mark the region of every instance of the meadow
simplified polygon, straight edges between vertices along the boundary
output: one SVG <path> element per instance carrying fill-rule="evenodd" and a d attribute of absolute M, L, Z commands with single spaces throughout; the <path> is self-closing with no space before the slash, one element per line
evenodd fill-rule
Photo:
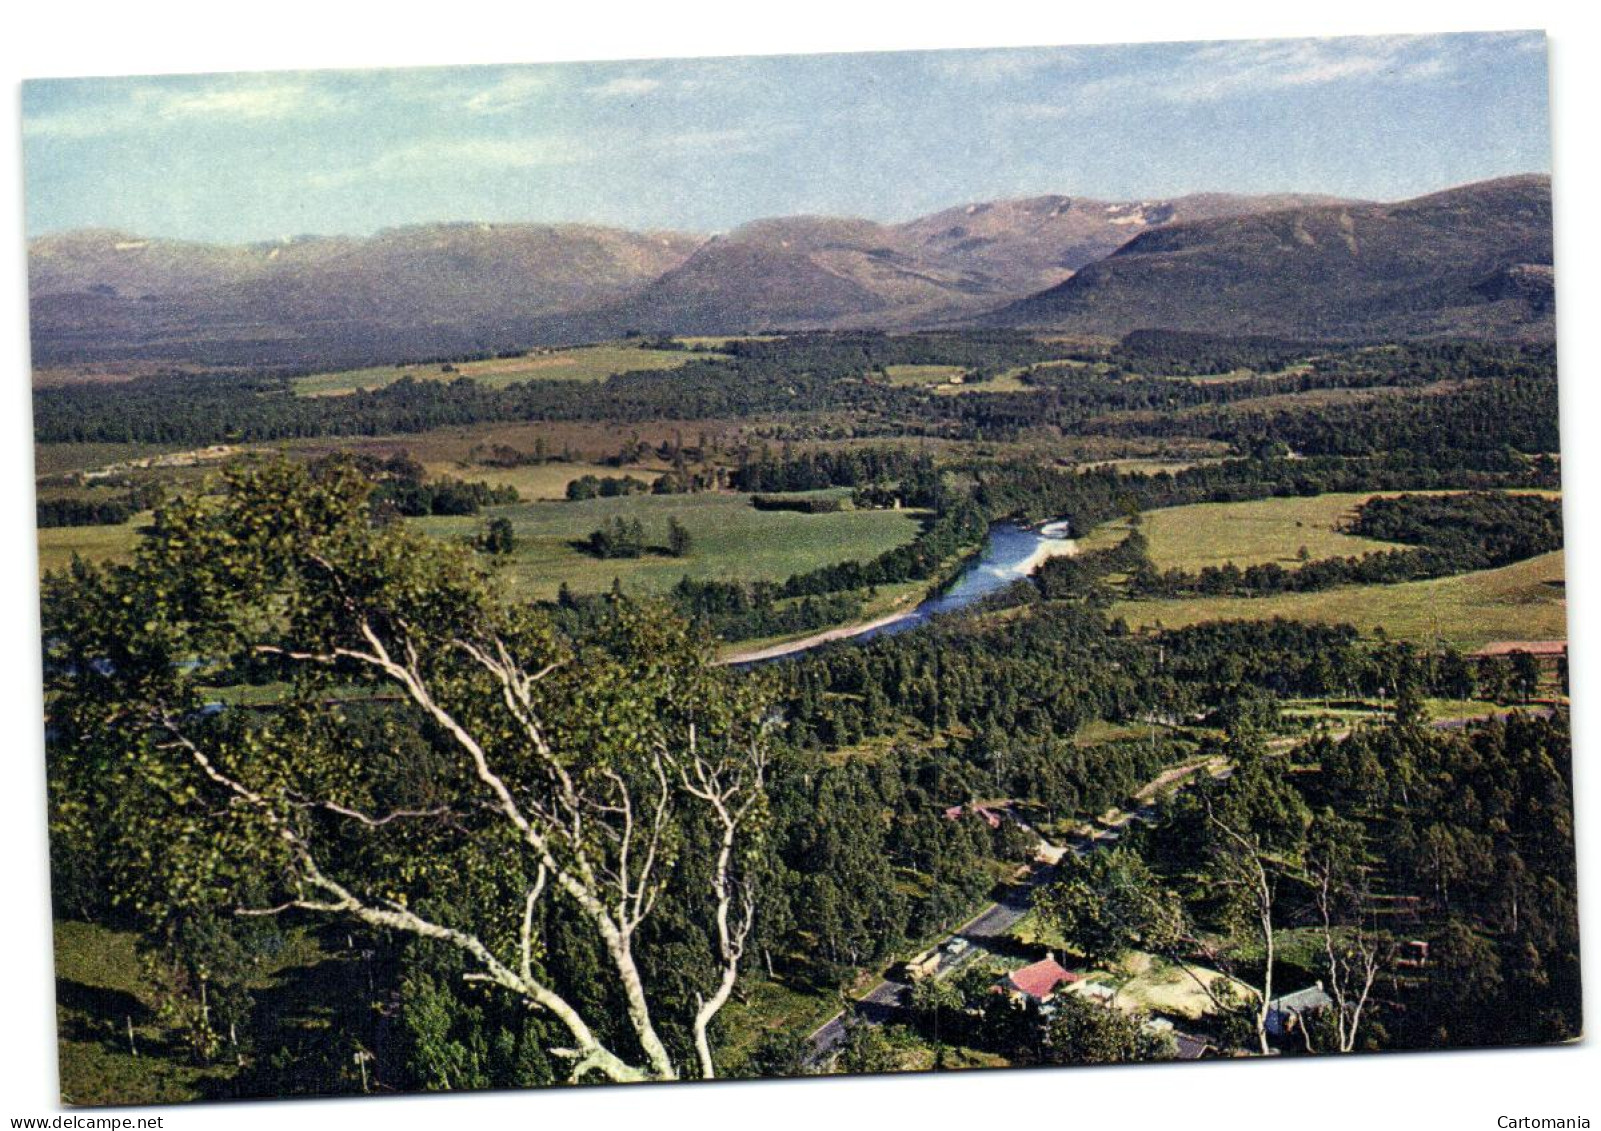
<path fill-rule="evenodd" d="M 1142 515 L 1140 528 L 1150 542 L 1149 554 L 1159 569 L 1182 568 L 1191 571 L 1232 562 L 1241 566 L 1266 562 L 1295 563 L 1303 546 L 1312 560 L 1396 548 L 1393 544 L 1345 534 L 1340 529 L 1373 493 L 1333 493 L 1307 498 L 1273 498 L 1237 503 L 1207 503 L 1150 511 Z M 1126 519 L 1099 526 L 1080 541 L 1086 551 L 1120 543 L 1130 528 Z"/>
<path fill-rule="evenodd" d="M 604 592 L 616 578 L 630 592 L 662 593 L 684 577 L 735 581 L 776 580 L 826 564 L 855 559 L 868 559 L 911 540 L 919 530 L 919 512 L 860 510 L 811 515 L 788 511 L 759 511 L 749 505 L 749 494 L 640 496 L 567 502 L 535 502 L 492 508 L 479 517 L 417 519 L 416 526 L 441 538 L 474 538 L 491 516 L 510 519 L 517 545 L 502 561 L 501 569 L 514 595 L 531 599 L 553 599 L 564 582 L 575 594 Z M 676 518 L 690 533 L 693 547 L 684 559 L 652 551 L 637 559 L 596 559 L 578 545 L 614 516 L 641 521 L 648 546 L 665 545 L 668 518 Z"/>
<path fill-rule="evenodd" d="M 690 361 L 716 357 L 716 353 L 653 349 L 621 344 L 601 344 L 567 349 L 537 350 L 515 357 L 459 362 L 449 365 L 433 363 L 373 367 L 312 375 L 294 380 L 295 391 L 304 396 L 342 395 L 362 389 L 379 389 L 406 377 L 416 380 L 451 381 L 466 377 L 495 388 L 531 380 L 572 380 L 598 382 L 618 373 L 652 369 L 673 369 Z"/>
<path fill-rule="evenodd" d="M 1182 627 L 1209 621 L 1281 617 L 1332 624 L 1349 623 L 1366 633 L 1382 630 L 1392 637 L 1424 641 L 1443 640 L 1469 647 L 1500 639 L 1559 639 L 1567 636 L 1563 555 L 1557 551 L 1497 569 L 1429 580 L 1257 597 L 1201 597 L 1116 602 L 1112 612 L 1134 627 Z M 1308 498 L 1277 498 L 1235 503 L 1209 503 L 1151 511 L 1139 516 L 1155 566 L 1195 571 L 1208 566 L 1275 562 L 1294 567 L 1304 546 L 1311 560 L 1396 548 L 1392 544 L 1345 534 L 1340 529 L 1362 502 L 1382 493 L 1334 493 Z M 1123 540 L 1131 526 L 1124 518 L 1095 528 L 1079 542 L 1084 549 L 1105 548 Z"/>
<path fill-rule="evenodd" d="M 525 502 L 565 500 L 568 483 L 585 476 L 608 477 L 630 476 L 648 483 L 671 468 L 666 464 L 637 464 L 618 467 L 588 463 L 556 461 L 511 468 L 501 468 L 478 465 L 463 466 L 448 461 L 433 461 L 424 464 L 431 477 L 446 476 L 486 482 L 493 486 L 515 488 Z"/>
<path fill-rule="evenodd" d="M 134 932 L 73 920 L 55 921 L 54 942 L 61 1095 L 67 1103 L 78 1105 L 165 1103 L 287 1092 L 284 1078 L 261 1071 L 260 1062 L 292 1063 L 326 1044 L 333 1024 L 359 1024 L 361 1004 L 328 995 L 330 984 L 337 984 L 359 960 L 350 952 L 336 953 L 303 928 L 286 932 L 281 949 L 259 958 L 247 983 L 262 1003 L 239 1036 L 258 1063 L 254 1073 L 243 1069 L 226 1050 L 204 1065 L 187 1054 L 188 1033 L 163 1006 L 174 998 L 164 965 L 149 960 Z"/>
<path fill-rule="evenodd" d="M 1497 569 L 1429 580 L 1254 598 L 1213 597 L 1146 601 L 1116 601 L 1110 615 L 1124 618 L 1131 627 L 1178 627 L 1218 620 L 1286 618 L 1330 624 L 1349 623 L 1367 634 L 1382 630 L 1391 637 L 1425 642 L 1446 641 L 1467 649 L 1495 640 L 1565 639 L 1567 634 L 1563 553 L 1557 551 Z"/>
<path fill-rule="evenodd" d="M 76 555 L 89 562 L 103 562 L 127 557 L 138 542 L 140 529 L 150 522 L 149 512 L 137 515 L 125 524 L 45 528 L 37 530 L 39 566 L 41 573 L 65 570 Z"/>

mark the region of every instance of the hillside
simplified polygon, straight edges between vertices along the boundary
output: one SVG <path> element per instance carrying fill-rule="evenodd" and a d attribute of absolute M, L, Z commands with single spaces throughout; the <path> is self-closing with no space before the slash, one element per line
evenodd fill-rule
<path fill-rule="evenodd" d="M 1554 329 L 1550 179 L 1540 175 L 1477 183 L 1395 204 L 1335 204 L 1174 223 L 1144 233 L 1062 283 L 1002 309 L 984 321 L 992 324 L 1117 334 L 1144 327 L 1332 338 L 1460 336 L 1549 339 Z"/>
<path fill-rule="evenodd" d="M 677 233 L 639 233 L 585 226 L 450 224 L 399 228 L 364 239 L 306 237 L 238 248 L 146 239 L 111 231 L 76 232 L 32 241 L 29 258 L 34 364 L 40 367 L 88 361 L 165 361 L 223 365 L 345 363 L 515 347 L 549 335 L 548 321 L 603 306 L 683 262 L 701 239 Z"/>
<path fill-rule="evenodd" d="M 578 225 L 438 224 L 387 230 L 370 238 L 302 237 L 248 246 L 218 247 L 96 229 L 42 237 L 30 245 L 29 262 L 35 368 L 207 365 L 343 366 L 605 338 L 633 329 L 716 334 L 768 327 L 911 327 L 973 316 L 1053 285 L 1141 232 L 1186 219 L 1246 213 L 1316 198 L 1213 195 L 1120 204 L 1057 196 L 969 204 L 894 226 L 857 219 L 800 216 L 757 221 L 715 238 L 675 233 L 638 233 Z"/>
<path fill-rule="evenodd" d="M 393 229 L 368 238 L 304 237 L 234 248 L 152 239 L 104 229 L 35 239 L 29 254 L 34 366 L 60 374 L 144 370 L 175 365 L 335 368 L 609 338 L 631 330 L 711 335 L 774 328 L 910 328 L 974 323 L 1110 334 L 1151 327 L 1311 338 L 1450 336 L 1549 338 L 1553 316 L 1549 178 L 1519 177 L 1471 185 L 1396 204 L 1341 201 L 1325 197 L 1200 194 L 1167 200 L 1116 203 L 1056 196 L 968 204 L 900 224 L 805 216 L 760 220 L 714 237 L 569 225 L 435 224 Z"/>
<path fill-rule="evenodd" d="M 968 204 L 897 225 L 816 216 L 757 221 L 704 244 L 685 264 L 667 273 L 616 312 L 617 326 L 684 333 L 712 333 L 766 327 L 909 328 L 972 315 L 1009 299 L 1054 285 L 1142 232 L 1180 220 L 1244 214 L 1332 198 L 1203 194 L 1171 200 L 1115 203 L 1054 195 Z"/>

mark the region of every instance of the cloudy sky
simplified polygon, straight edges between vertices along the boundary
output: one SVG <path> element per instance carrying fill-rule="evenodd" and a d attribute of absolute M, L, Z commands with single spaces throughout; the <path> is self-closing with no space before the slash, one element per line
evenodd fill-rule
<path fill-rule="evenodd" d="M 900 220 L 970 200 L 1049 193 L 1133 200 L 1200 190 L 1321 192 L 1393 200 L 1485 177 L 1549 169 L 1544 37 L 1537 33 L 1486 34 L 484 67 L 32 81 L 23 90 L 27 218 L 30 235 L 92 225 L 173 238 L 242 242 L 300 234 L 363 234 L 394 225 L 441 220 L 572 221 L 711 232 L 764 216 L 812 212 Z"/>

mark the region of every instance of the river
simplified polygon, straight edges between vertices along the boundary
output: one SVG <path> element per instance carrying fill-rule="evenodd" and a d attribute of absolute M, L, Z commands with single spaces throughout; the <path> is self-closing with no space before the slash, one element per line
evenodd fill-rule
<path fill-rule="evenodd" d="M 898 612 L 864 623 L 841 627 L 761 649 L 733 654 L 722 662 L 735 665 L 750 665 L 796 655 L 830 642 L 847 639 L 863 642 L 879 637 L 907 631 L 941 615 L 958 611 L 1030 575 L 1047 558 L 1076 554 L 1078 548 L 1066 520 L 1056 520 L 1031 528 L 1012 523 L 999 523 L 992 526 L 978 559 L 967 566 L 948 587 L 911 609 Z"/>

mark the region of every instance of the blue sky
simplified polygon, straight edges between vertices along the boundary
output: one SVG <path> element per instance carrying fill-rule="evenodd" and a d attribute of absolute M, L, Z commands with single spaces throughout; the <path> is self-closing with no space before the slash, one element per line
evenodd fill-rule
<path fill-rule="evenodd" d="M 1539 32 L 1024 49 L 33 81 L 22 92 L 28 234 L 91 226 L 176 238 L 238 243 L 299 234 L 362 234 L 401 224 L 446 220 L 580 222 L 712 232 L 763 216 L 814 213 L 900 220 L 968 201 L 1053 192 L 1121 201 L 1202 190 L 1322 192 L 1390 200 L 1502 174 L 1549 171 L 1544 37 Z"/>

